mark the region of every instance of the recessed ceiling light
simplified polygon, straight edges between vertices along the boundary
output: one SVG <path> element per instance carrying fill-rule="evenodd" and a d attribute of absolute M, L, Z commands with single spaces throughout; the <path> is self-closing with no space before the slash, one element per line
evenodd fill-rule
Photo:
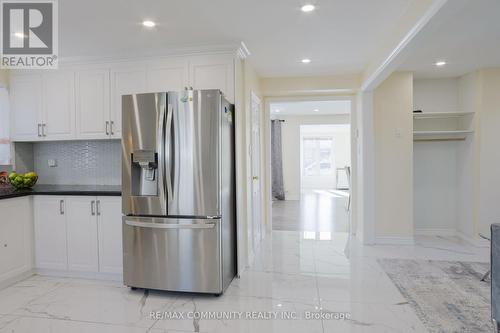
<path fill-rule="evenodd" d="M 434 64 L 439 67 L 446 65 L 446 61 L 438 61 Z"/>
<path fill-rule="evenodd" d="M 14 36 L 18 38 L 25 38 L 25 35 L 24 34 L 20 32 L 16 32 L 15 34 L 14 32 Z"/>
<path fill-rule="evenodd" d="M 312 4 L 306 4 L 302 6 L 301 9 L 304 12 L 311 12 L 315 10 L 315 6 Z"/>
<path fill-rule="evenodd" d="M 152 28 L 156 26 L 156 23 L 154 21 L 148 20 L 146 20 L 142 22 L 143 26 L 150 28 Z"/>
<path fill-rule="evenodd" d="M 281 111 L 278 109 L 276 109 L 275 112 L 278 113 Z"/>
<path fill-rule="evenodd" d="M 311 62 L 311 60 L 309 58 L 305 58 L 301 60 L 302 63 L 307 64 Z"/>
<path fill-rule="evenodd" d="M 316 112 L 319 112 L 319 109 L 315 109 L 312 111 Z"/>

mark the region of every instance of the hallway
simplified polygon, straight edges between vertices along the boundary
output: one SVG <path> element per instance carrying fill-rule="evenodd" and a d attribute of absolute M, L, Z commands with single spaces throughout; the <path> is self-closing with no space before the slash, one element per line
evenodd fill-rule
<path fill-rule="evenodd" d="M 347 232 L 348 228 L 348 214 L 345 208 L 348 200 L 348 192 L 340 190 L 309 190 L 301 192 L 301 200 L 277 201 L 273 201 L 272 208 L 272 220 L 273 230 L 290 231 L 323 232 L 336 232 L 340 233 Z"/>

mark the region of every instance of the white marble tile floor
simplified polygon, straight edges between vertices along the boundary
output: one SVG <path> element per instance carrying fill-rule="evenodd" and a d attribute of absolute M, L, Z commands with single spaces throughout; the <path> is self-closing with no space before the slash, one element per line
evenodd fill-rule
<path fill-rule="evenodd" d="M 273 231 L 262 244 L 253 264 L 239 279 L 235 279 L 224 295 L 220 297 L 138 290 L 133 291 L 116 282 L 34 276 L 0 291 L 0 332 L 209 332 L 213 333 L 232 332 L 368 332 L 372 333 L 415 332 L 422 333 L 427 331 L 411 307 L 385 273 L 377 262 L 377 258 L 395 258 L 476 261 L 488 262 L 488 249 L 471 246 L 455 238 L 419 237 L 414 246 L 363 246 L 355 241 L 351 242 L 350 257 L 345 257 L 343 250 L 348 236 L 344 233 L 334 233 L 328 239 L 298 231 Z M 235 317 L 217 318 L 190 318 L 195 314 L 241 314 L 242 320 Z M 167 319 L 165 314 L 183 314 L 185 318 Z M 276 315 L 276 320 L 260 317 L 265 314 Z M 151 316 L 158 312 L 161 316 Z M 251 319 L 252 313 L 257 317 Z"/>

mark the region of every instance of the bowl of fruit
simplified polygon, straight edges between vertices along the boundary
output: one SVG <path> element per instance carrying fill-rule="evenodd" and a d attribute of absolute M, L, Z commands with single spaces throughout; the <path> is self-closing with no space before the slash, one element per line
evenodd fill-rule
<path fill-rule="evenodd" d="M 34 172 L 23 173 L 25 174 L 13 172 L 9 174 L 9 181 L 14 188 L 19 189 L 27 189 L 33 187 L 36 183 L 38 179 L 38 175 Z"/>

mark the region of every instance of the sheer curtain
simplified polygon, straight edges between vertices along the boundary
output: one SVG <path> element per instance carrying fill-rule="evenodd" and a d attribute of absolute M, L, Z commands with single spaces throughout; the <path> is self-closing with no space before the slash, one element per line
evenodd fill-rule
<path fill-rule="evenodd" d="M 279 200 L 285 200 L 283 176 L 282 153 L 282 143 L 281 124 L 281 120 L 271 120 L 271 156 L 272 178 L 272 195 L 274 199 Z"/>
<path fill-rule="evenodd" d="M 11 150 L 10 144 L 9 133 L 9 105 L 8 92 L 6 87 L 0 85 L 0 165 L 11 165 L 10 149 Z"/>

